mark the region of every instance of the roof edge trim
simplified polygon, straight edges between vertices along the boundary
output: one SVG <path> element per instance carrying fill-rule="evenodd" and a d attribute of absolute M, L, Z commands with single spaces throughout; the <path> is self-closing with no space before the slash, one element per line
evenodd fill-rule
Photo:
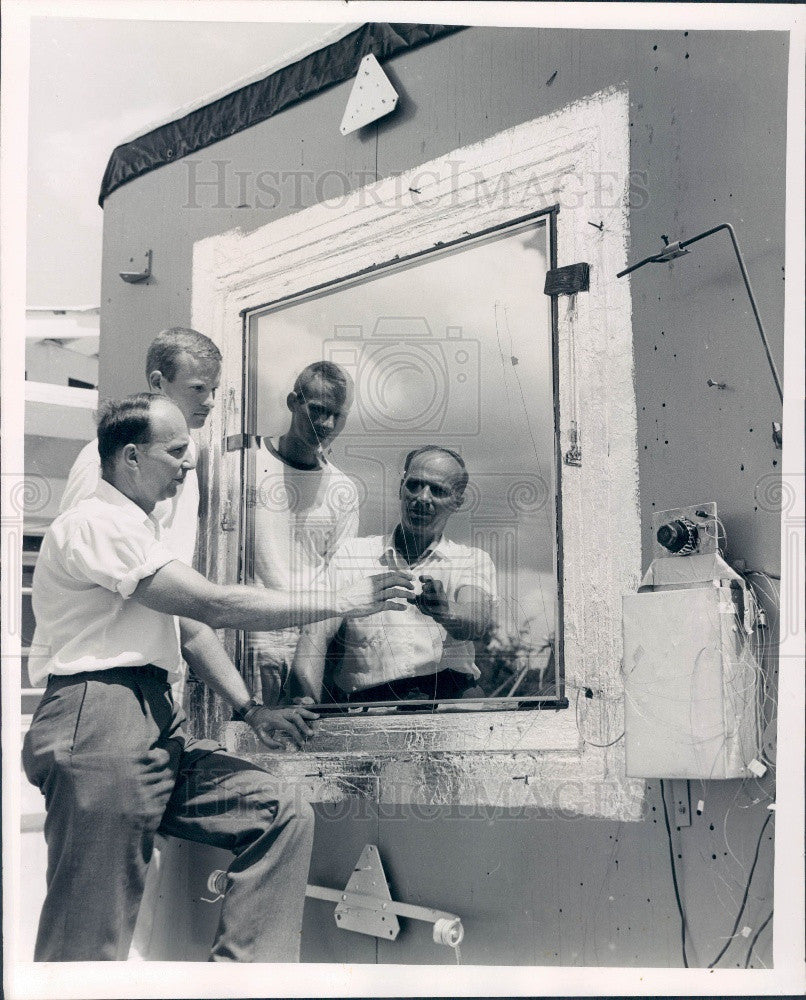
<path fill-rule="evenodd" d="M 380 61 L 463 29 L 462 25 L 395 24 L 383 22 L 371 22 L 256 81 L 239 88 L 207 104 L 115 148 L 110 157 L 102 181 L 98 203 L 103 207 L 105 199 L 119 187 L 162 166 L 192 154 L 261 122 L 283 110 L 355 75 L 364 56 L 372 52 Z"/>

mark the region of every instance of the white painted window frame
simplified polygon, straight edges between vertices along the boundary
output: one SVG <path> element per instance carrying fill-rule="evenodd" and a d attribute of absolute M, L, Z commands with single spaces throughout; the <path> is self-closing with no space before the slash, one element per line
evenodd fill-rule
<path fill-rule="evenodd" d="M 202 526 L 202 572 L 223 583 L 238 580 L 241 454 L 224 449 L 225 437 L 241 433 L 244 312 L 320 285 L 556 206 L 558 266 L 584 261 L 590 264 L 590 291 L 557 299 L 560 446 L 564 454 L 571 446 L 571 421 L 578 421 L 583 464 L 563 467 L 561 486 L 562 513 L 565 677 L 569 711 L 476 711 L 399 716 L 362 715 L 323 721 L 309 749 L 298 754 L 269 753 L 243 724 L 228 724 L 225 736 L 231 748 L 247 753 L 312 800 L 336 799 L 359 791 L 383 803 L 413 802 L 542 807 L 567 813 L 626 819 L 640 818 L 644 784 L 624 776 L 621 596 L 637 587 L 641 573 L 637 443 L 629 283 L 614 277 L 627 263 L 629 171 L 628 94 L 609 90 L 398 175 L 306 209 L 246 234 L 237 229 L 199 242 L 194 247 L 192 323 L 217 341 L 223 353 L 222 401 L 209 432 L 207 455 L 207 516 Z"/>

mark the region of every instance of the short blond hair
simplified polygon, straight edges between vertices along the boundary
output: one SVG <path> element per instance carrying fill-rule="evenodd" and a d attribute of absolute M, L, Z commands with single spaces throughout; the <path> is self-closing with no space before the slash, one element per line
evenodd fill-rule
<path fill-rule="evenodd" d="M 220 365 L 222 358 L 221 352 L 210 338 L 192 328 L 172 327 L 159 332 L 148 348 L 146 359 L 146 378 L 148 379 L 153 371 L 159 371 L 171 383 L 177 375 L 179 354 L 186 353 L 198 361 L 207 363 L 211 366 Z"/>

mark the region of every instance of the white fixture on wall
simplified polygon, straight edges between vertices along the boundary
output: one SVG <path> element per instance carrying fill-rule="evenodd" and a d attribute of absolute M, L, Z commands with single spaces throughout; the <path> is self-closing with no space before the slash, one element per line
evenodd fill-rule
<path fill-rule="evenodd" d="M 341 134 L 346 135 L 383 117 L 395 109 L 398 101 L 398 95 L 374 55 L 370 53 L 362 59 L 340 127 Z"/>
<path fill-rule="evenodd" d="M 626 771 L 629 777 L 650 777 L 718 779 L 746 777 L 758 750 L 757 704 L 760 669 L 748 642 L 757 622 L 745 580 L 724 561 L 718 551 L 718 520 L 715 503 L 666 510 L 652 516 L 657 554 L 642 581 L 640 592 L 623 596 L 625 732 Z"/>

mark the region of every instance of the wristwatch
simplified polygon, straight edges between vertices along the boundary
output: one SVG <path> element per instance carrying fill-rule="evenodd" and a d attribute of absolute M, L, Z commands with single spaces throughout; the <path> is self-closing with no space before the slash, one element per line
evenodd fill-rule
<path fill-rule="evenodd" d="M 235 720 L 240 721 L 248 722 L 248 716 L 256 709 L 264 707 L 252 696 L 247 703 L 242 708 L 233 710 L 233 716 Z"/>

